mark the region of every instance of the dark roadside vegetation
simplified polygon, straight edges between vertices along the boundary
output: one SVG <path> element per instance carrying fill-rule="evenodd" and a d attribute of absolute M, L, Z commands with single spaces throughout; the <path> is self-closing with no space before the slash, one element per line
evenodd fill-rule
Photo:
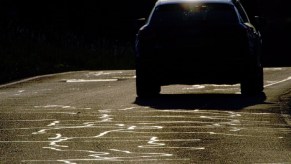
<path fill-rule="evenodd" d="M 156 0 L 114 0 L 110 1 L 88 0 L 83 1 L 79 0 L 0 0 L 0 2 L 0 83 L 3 83 L 31 76 L 43 74 L 67 71 L 88 69 L 92 70 L 105 69 L 134 69 L 134 42 L 135 34 L 140 26 L 137 19 L 147 17 Z M 291 2 L 288 0 L 242 0 L 251 18 L 257 14 L 263 17 L 260 28 L 264 39 L 264 50 L 263 62 L 264 66 L 291 66 L 291 49 L 289 44 L 291 43 Z"/>

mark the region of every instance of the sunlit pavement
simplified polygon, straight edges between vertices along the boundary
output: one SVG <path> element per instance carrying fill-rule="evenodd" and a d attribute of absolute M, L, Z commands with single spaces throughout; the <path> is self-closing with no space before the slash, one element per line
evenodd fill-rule
<path fill-rule="evenodd" d="M 5 85 L 0 88 L 0 149 L 1 153 L 0 163 L 118 163 L 122 162 L 127 163 L 291 163 L 291 135 L 289 109 L 285 100 L 291 96 L 291 68 L 265 68 L 265 95 L 254 97 L 245 97 L 240 95 L 239 85 L 179 85 L 163 87 L 161 96 L 150 99 L 140 99 L 135 96 L 135 71 L 91 71 L 73 72 L 37 77 L 12 84 Z"/>

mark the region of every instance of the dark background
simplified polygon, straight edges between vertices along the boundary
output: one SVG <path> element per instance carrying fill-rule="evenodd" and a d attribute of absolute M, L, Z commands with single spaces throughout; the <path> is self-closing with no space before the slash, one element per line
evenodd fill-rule
<path fill-rule="evenodd" d="M 137 19 L 148 16 L 156 1 L 154 0 L 81 0 L 0 0 L 0 82 L 6 82 L 30 76 L 64 71 L 90 69 L 134 69 L 134 37 L 139 27 Z M 291 65 L 290 55 L 291 27 L 291 0 L 241 0 L 252 19 L 254 15 L 259 15 L 265 18 L 265 22 L 261 29 L 264 41 L 264 55 L 263 60 L 264 66 L 286 66 Z"/>

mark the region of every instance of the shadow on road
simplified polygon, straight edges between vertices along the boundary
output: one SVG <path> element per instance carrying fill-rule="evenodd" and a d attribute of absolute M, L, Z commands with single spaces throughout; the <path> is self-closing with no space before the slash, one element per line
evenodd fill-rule
<path fill-rule="evenodd" d="M 253 96 L 249 97 L 236 94 L 164 94 L 158 96 L 154 98 L 146 98 L 148 99 L 140 98 L 136 98 L 134 103 L 141 106 L 145 106 L 150 107 L 155 109 L 168 110 L 182 109 L 191 110 L 198 109 L 227 110 L 238 110 L 242 108 L 259 104 L 268 104 L 264 101 L 266 100 L 266 95 L 264 94 L 257 96 Z"/>

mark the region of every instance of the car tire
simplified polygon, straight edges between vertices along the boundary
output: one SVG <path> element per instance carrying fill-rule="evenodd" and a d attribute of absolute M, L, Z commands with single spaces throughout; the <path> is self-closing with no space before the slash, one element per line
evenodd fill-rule
<path fill-rule="evenodd" d="M 250 96 L 254 96 L 259 95 L 263 93 L 264 85 L 263 78 L 264 80 L 263 71 L 263 67 L 257 67 L 257 66 L 253 69 L 251 69 L 245 73 L 244 77 L 241 83 L 241 91 L 242 95 Z"/>
<path fill-rule="evenodd" d="M 150 71 L 146 71 L 146 69 L 140 64 L 142 63 L 137 63 L 136 72 L 136 92 L 138 97 L 143 98 L 148 98 L 153 97 L 159 95 L 161 88 L 160 84 L 158 82 L 154 76 Z"/>

